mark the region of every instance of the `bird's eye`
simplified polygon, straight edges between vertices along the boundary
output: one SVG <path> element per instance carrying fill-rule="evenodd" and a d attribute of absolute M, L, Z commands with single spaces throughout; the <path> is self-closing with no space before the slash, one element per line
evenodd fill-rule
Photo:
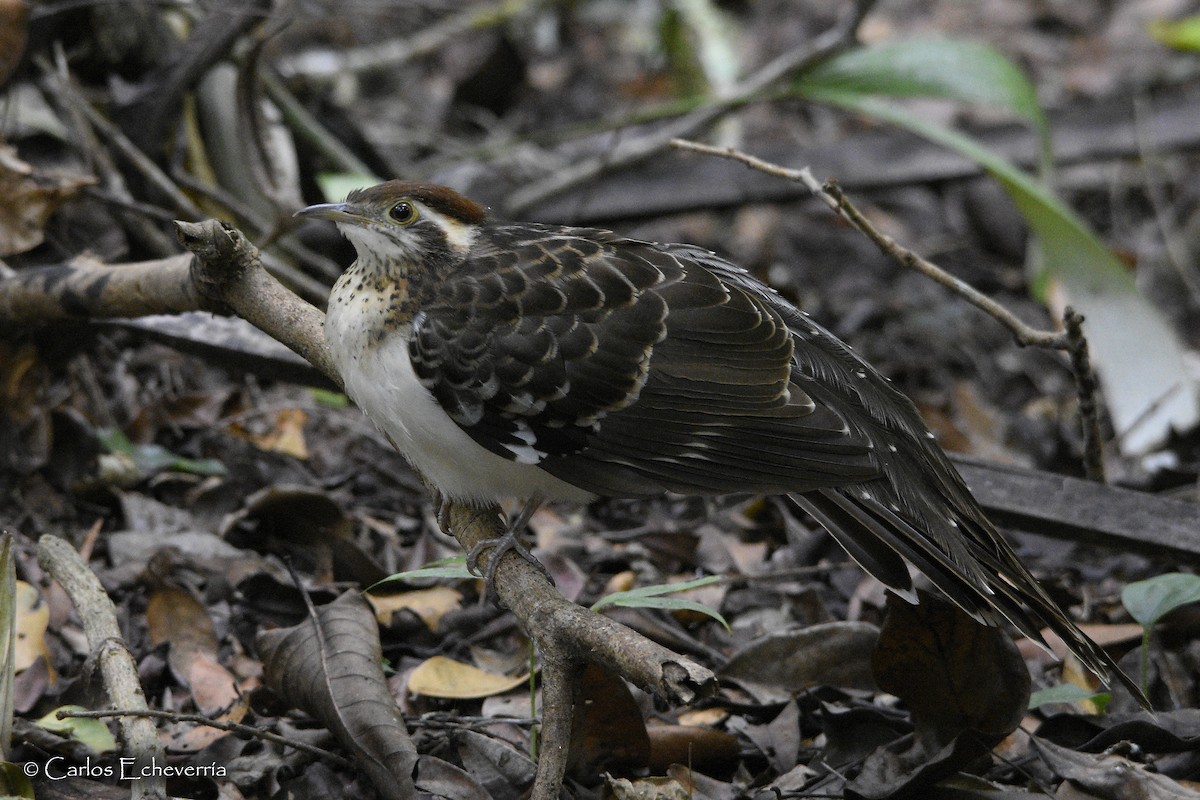
<path fill-rule="evenodd" d="M 417 219 L 418 215 L 417 208 L 410 202 L 406 201 L 402 201 L 395 204 L 388 213 L 389 217 L 395 222 L 401 225 L 408 225 L 412 223 Z"/>

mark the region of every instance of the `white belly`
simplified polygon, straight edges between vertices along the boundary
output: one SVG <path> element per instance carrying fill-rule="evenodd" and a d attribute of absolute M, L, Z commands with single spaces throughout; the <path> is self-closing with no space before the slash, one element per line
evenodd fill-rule
<path fill-rule="evenodd" d="M 417 471 L 449 499 L 475 504 L 490 504 L 505 498 L 527 499 L 533 497 L 582 503 L 594 499 L 594 495 L 567 483 L 533 465 L 507 460 L 476 443 L 442 410 L 429 390 L 422 386 L 412 370 L 406 339 L 395 333 L 380 345 L 356 348 L 353 336 L 342 336 L 337 324 L 327 320 L 327 337 L 344 380 L 347 393 Z"/>

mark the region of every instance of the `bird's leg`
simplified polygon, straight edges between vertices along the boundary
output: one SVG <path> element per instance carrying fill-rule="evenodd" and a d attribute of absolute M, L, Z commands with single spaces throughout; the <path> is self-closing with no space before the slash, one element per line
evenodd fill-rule
<path fill-rule="evenodd" d="M 466 562 L 467 567 L 471 572 L 484 578 L 486 595 L 491 599 L 495 598 L 494 583 L 496 569 L 503 556 L 511 551 L 538 568 L 553 585 L 553 579 L 545 568 L 521 541 L 520 536 L 535 512 L 544 502 L 543 498 L 535 495 L 526 501 L 517 515 L 509 520 L 505 534 L 499 537 L 483 541 L 474 546 L 467 555 Z M 483 551 L 492 549 L 485 569 L 479 570 L 479 560 Z"/>

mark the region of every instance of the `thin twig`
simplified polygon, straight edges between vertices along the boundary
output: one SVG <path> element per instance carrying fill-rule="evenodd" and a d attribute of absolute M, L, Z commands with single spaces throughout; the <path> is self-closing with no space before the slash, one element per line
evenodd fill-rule
<path fill-rule="evenodd" d="M 1100 431 L 1096 376 L 1091 366 L 1088 345 L 1082 330 L 1084 316 L 1068 305 L 1064 312 L 1064 323 L 1069 344 L 1068 351 L 1071 367 L 1076 383 L 1083 442 L 1083 452 L 1082 456 L 1085 478 L 1104 483 L 1103 444 Z"/>
<path fill-rule="evenodd" d="M 528 8 L 542 4 L 545 0 L 502 0 L 488 5 L 471 7 L 442 19 L 408 37 L 359 47 L 301 53 L 295 56 L 280 59 L 278 64 L 281 74 L 287 76 L 330 77 L 383 69 L 392 69 L 415 58 L 431 53 L 468 31 L 496 26 Z"/>
<path fill-rule="evenodd" d="M 1019 344 L 1067 351 L 1076 384 L 1084 446 L 1082 457 L 1085 474 L 1090 480 L 1104 482 L 1102 438 L 1100 432 L 1096 377 L 1091 367 L 1087 342 L 1082 330 L 1083 316 L 1068 307 L 1064 315 L 1064 332 L 1042 331 L 1029 326 L 1001 305 L 875 228 L 849 200 L 835 180 L 819 183 L 808 168 L 794 169 L 776 165 L 732 148 L 720 148 L 678 138 L 670 143 L 676 148 L 735 160 L 757 170 L 804 185 L 874 243 L 884 253 L 906 267 L 917 271 L 945 287 L 991 316 L 1009 329 Z"/>
<path fill-rule="evenodd" d="M 776 58 L 744 80 L 727 96 L 684 115 L 656 130 L 643 136 L 622 141 L 609 151 L 559 170 L 514 192 L 508 202 L 507 210 L 516 217 L 543 201 L 605 173 L 643 161 L 667 149 L 673 139 L 694 135 L 707 128 L 732 110 L 751 100 L 780 80 L 822 62 L 853 44 L 859 25 L 877 0 L 857 0 L 852 10 L 835 26 L 824 33 L 807 46 L 794 49 Z"/>
<path fill-rule="evenodd" d="M 1063 332 L 1037 330 L 1023 322 L 1007 309 L 965 282 L 943 270 L 872 226 L 857 208 L 852 205 L 835 181 L 826 181 L 822 187 L 823 191 L 835 200 L 838 208 L 856 229 L 868 236 L 882 251 L 903 265 L 917 271 L 949 289 L 1007 326 L 1020 344 L 1067 350 L 1070 345 Z"/>
<path fill-rule="evenodd" d="M 373 170 L 325 127 L 288 89 L 270 69 L 260 65 L 257 75 L 266 94 L 279 109 L 285 121 L 293 132 L 313 146 L 324 156 L 332 161 L 340 171 L 360 174 L 374 177 Z"/>
<path fill-rule="evenodd" d="M 209 719 L 199 714 L 146 709 L 118 709 L 116 710 L 86 711 L 59 710 L 56 715 L 58 719 L 73 718 L 144 717 L 177 722 L 190 722 L 236 734 L 240 736 L 268 741 L 301 751 L 344 767 L 352 766 L 352 762 L 336 754 L 318 747 L 251 726 L 239 723 Z"/>
<path fill-rule="evenodd" d="M 169 201 L 177 213 L 190 219 L 199 219 L 203 217 L 203 213 L 148 156 L 139 149 L 117 126 L 102 115 L 82 96 L 66 77 L 59 74 L 45 59 L 35 58 L 36 62 L 61 98 L 84 116 L 95 131 L 106 140 L 122 157 Z"/>
<path fill-rule="evenodd" d="M 818 183 L 808 168 L 796 170 L 769 163 L 732 148 L 720 148 L 685 140 L 674 140 L 670 143 L 677 148 L 736 160 L 754 169 L 803 184 L 828 205 L 843 215 L 850 224 L 870 239 L 880 250 L 906 267 L 917 271 L 944 286 L 987 313 L 1009 328 L 1019 343 L 1057 349 L 1070 349 L 1070 343 L 1065 333 L 1039 330 L 1028 325 L 998 303 L 909 249 L 898 244 L 894 239 L 875 228 L 850 201 L 834 180 Z"/>

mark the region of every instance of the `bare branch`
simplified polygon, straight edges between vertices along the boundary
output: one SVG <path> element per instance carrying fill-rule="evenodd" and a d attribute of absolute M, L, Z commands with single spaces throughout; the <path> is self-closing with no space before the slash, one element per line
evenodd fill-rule
<path fill-rule="evenodd" d="M 820 63 L 853 43 L 859 25 L 876 0 L 857 0 L 853 9 L 835 26 L 806 46 L 784 53 L 741 82 L 729 95 L 692 111 L 646 135 L 620 142 L 612 150 L 560 170 L 529 184 L 512 194 L 507 205 L 508 212 L 516 216 L 551 197 L 590 180 L 601 174 L 643 161 L 667 149 L 673 139 L 694 135 L 708 127 L 731 111 L 754 100 L 777 81 Z"/>
<path fill-rule="evenodd" d="M 819 184 L 808 169 L 796 170 L 772 164 L 731 148 L 718 148 L 691 141 L 675 140 L 671 144 L 677 148 L 736 160 L 760 171 L 804 184 L 828 205 L 843 215 L 850 224 L 870 239 L 880 250 L 906 267 L 917 271 L 945 287 L 993 317 L 1010 329 L 1018 342 L 1023 345 L 1034 345 L 1056 349 L 1069 349 L 1070 344 L 1065 333 L 1038 330 L 1028 325 L 998 303 L 911 250 L 900 245 L 894 239 L 875 228 L 851 202 L 834 180 Z"/>
<path fill-rule="evenodd" d="M 79 555 L 65 540 L 46 534 L 38 540 L 38 564 L 63 587 L 73 604 L 83 626 L 91 653 L 99 667 L 107 694 L 114 705 L 135 710 L 147 710 L 146 699 L 140 684 L 137 669 L 123 639 L 116 617 L 116 610 L 99 581 Z M 166 798 L 165 778 L 152 772 L 140 773 L 141 768 L 166 764 L 165 751 L 152 722 L 148 718 L 122 717 L 119 724 L 126 744 L 135 756 L 139 779 L 132 782 L 131 789 L 134 800 Z"/>

